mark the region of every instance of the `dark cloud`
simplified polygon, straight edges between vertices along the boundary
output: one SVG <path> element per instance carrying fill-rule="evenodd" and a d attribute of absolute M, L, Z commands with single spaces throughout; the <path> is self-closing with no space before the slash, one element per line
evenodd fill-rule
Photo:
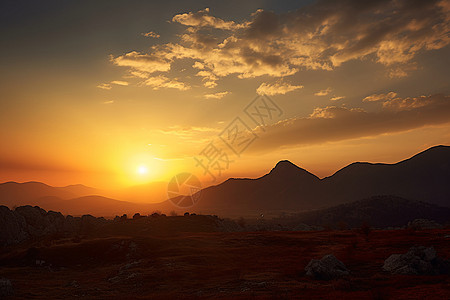
<path fill-rule="evenodd" d="M 264 132 L 258 127 L 255 132 L 261 136 L 252 146 L 250 151 L 269 151 L 279 148 L 313 144 L 379 135 L 405 131 L 421 127 L 450 123 L 450 96 L 436 95 L 413 98 L 398 98 L 385 101 L 380 112 L 368 112 L 358 108 L 349 108 L 332 106 L 321 108 L 316 108 L 309 117 L 288 119 L 266 127 Z"/>

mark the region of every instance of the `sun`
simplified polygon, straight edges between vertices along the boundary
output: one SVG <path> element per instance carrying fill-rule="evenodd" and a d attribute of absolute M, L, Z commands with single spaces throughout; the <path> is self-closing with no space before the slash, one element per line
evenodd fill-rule
<path fill-rule="evenodd" d="M 137 167 L 137 173 L 141 175 L 147 175 L 149 170 L 148 169 L 145 165 L 141 165 Z"/>

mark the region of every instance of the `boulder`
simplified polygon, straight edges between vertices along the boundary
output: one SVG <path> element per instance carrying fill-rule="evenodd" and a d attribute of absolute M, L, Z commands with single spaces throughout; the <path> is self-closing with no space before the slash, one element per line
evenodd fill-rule
<path fill-rule="evenodd" d="M 46 211 L 37 206 L 33 207 L 29 205 L 21 206 L 16 208 L 14 212 L 24 218 L 27 224 L 27 230 L 31 237 L 40 237 L 50 233 L 51 232 L 50 225 L 51 225 L 49 221 L 45 216 L 48 215 Z"/>
<path fill-rule="evenodd" d="M 416 275 L 430 275 L 447 274 L 449 263 L 447 260 L 437 257 L 435 249 L 431 247 L 418 246 L 420 247 L 411 247 L 407 253 L 403 254 L 394 254 L 388 257 L 384 262 L 383 269 L 393 274 Z"/>
<path fill-rule="evenodd" d="M 433 220 L 423 219 L 416 219 L 407 223 L 407 228 L 418 230 L 437 229 L 441 229 L 444 227 Z"/>
<path fill-rule="evenodd" d="M 316 259 L 312 259 L 305 268 L 306 275 L 321 280 L 329 280 L 349 275 L 350 273 L 344 264 L 336 258 L 333 254 L 328 254 L 330 255 L 325 255 L 322 259 L 318 260 Z"/>
<path fill-rule="evenodd" d="M 5 246 L 17 244 L 22 242 L 28 239 L 30 237 L 26 231 L 27 225 L 24 218 L 21 216 L 16 214 L 7 207 L 5 206 L 0 206 L 0 246 Z"/>

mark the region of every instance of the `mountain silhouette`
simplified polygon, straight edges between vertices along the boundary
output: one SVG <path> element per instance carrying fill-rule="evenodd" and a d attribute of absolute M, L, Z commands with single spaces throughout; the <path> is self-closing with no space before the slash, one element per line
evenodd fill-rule
<path fill-rule="evenodd" d="M 306 212 L 283 218 L 278 219 L 277 222 L 292 225 L 302 223 L 310 225 L 338 228 L 343 226 L 347 226 L 351 228 L 359 227 L 364 223 L 378 228 L 395 227 L 405 226 L 407 223 L 416 219 L 429 219 L 443 224 L 450 221 L 450 208 L 435 205 L 419 201 L 409 200 L 395 196 L 386 195 L 384 196 L 376 196 L 324 209 Z"/>
<path fill-rule="evenodd" d="M 77 196 L 72 190 L 66 190 L 63 188 L 57 188 L 38 182 L 27 182 L 23 183 L 11 182 L 8 182 L 0 184 L 0 203 L 4 205 L 11 206 L 18 206 L 33 203 L 38 199 L 43 197 L 50 196 L 57 197 L 63 199 L 68 199 L 73 198 Z"/>
<path fill-rule="evenodd" d="M 279 161 L 272 170 L 263 176 L 255 179 L 243 178 L 231 178 L 218 185 L 208 187 L 200 191 L 200 199 L 195 206 L 187 209 L 192 212 L 209 213 L 232 216 L 268 214 L 272 213 L 276 215 L 282 212 L 302 211 L 327 208 L 379 195 L 390 195 L 414 201 L 420 201 L 450 208 L 450 146 L 435 146 L 408 159 L 392 164 L 360 162 L 353 163 L 339 170 L 331 176 L 322 179 L 286 160 Z M 0 204 L 11 207 L 22 205 L 37 205 L 44 208 L 72 214 L 94 214 L 98 216 L 125 213 L 162 211 L 167 213 L 171 211 L 184 212 L 184 208 L 176 208 L 169 199 L 158 203 L 148 203 L 155 202 L 154 197 L 149 197 L 150 201 L 144 204 L 146 191 L 156 186 L 154 194 L 163 197 L 163 183 L 152 185 L 133 187 L 129 191 L 110 193 L 79 185 L 55 188 L 39 182 L 18 183 L 14 182 L 0 183 Z M 134 201 L 131 195 L 140 196 L 139 200 Z M 127 194 L 129 198 L 120 197 Z"/>
<path fill-rule="evenodd" d="M 202 212 L 220 212 L 225 214 L 244 213 L 253 214 L 271 211 L 320 209 L 371 197 L 378 195 L 391 195 L 413 200 L 426 202 L 442 206 L 450 207 L 450 146 L 435 146 L 412 157 L 394 164 L 358 162 L 349 165 L 341 169 L 331 176 L 321 179 L 288 161 L 280 161 L 268 174 L 256 179 L 230 179 L 218 185 L 206 188 L 201 191 L 201 197 L 195 209 Z"/>

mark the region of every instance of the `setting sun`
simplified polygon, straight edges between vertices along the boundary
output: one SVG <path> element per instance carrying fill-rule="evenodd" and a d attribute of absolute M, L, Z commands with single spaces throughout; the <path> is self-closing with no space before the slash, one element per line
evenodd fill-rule
<path fill-rule="evenodd" d="M 148 174 L 148 168 L 146 166 L 142 165 L 140 165 L 139 167 L 138 165 L 137 172 L 137 173 L 141 175 L 145 175 Z"/>

